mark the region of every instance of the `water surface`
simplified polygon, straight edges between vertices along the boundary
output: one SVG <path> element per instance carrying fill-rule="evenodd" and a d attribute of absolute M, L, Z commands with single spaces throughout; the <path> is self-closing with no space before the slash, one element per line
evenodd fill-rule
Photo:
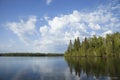
<path fill-rule="evenodd" d="M 120 62 L 119 64 L 120 58 L 119 60 L 113 59 L 90 59 L 82 58 L 84 59 L 78 58 L 65 58 L 64 60 L 64 57 L 0 57 L 0 80 L 114 80 L 119 80 L 120 70 Z"/>

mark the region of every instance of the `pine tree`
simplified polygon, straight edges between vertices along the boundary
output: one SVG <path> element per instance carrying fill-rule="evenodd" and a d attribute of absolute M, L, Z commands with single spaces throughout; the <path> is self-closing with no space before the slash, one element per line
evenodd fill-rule
<path fill-rule="evenodd" d="M 81 44 L 80 43 L 79 37 L 77 37 L 77 50 L 79 50 Z"/>
<path fill-rule="evenodd" d="M 67 51 L 70 55 L 72 53 L 73 45 L 71 40 L 70 39 L 69 45 Z"/>
<path fill-rule="evenodd" d="M 72 56 L 102 56 L 100 57 L 109 56 L 120 56 L 120 33 L 116 32 L 118 33 L 111 34 L 107 34 L 106 37 L 107 38 L 99 37 L 101 36 L 97 37 L 95 35 L 91 38 L 86 38 L 85 36 L 85 38 L 81 43 L 78 36 L 77 39 L 74 40 L 74 44 L 73 45 L 71 40 L 70 40 L 68 48 L 66 52 L 67 55 Z"/>

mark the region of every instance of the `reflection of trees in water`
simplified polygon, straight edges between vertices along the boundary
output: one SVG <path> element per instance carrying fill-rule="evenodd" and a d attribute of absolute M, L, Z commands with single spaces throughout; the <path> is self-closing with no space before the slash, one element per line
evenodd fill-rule
<path fill-rule="evenodd" d="M 90 57 L 92 58 L 88 58 L 80 57 L 82 58 L 78 57 L 65 57 L 65 59 L 67 62 L 71 73 L 73 74 L 74 71 L 75 73 L 75 75 L 79 76 L 79 77 L 83 79 L 81 80 L 87 80 L 84 78 L 92 78 L 92 80 L 97 78 L 97 79 L 99 78 L 101 80 L 103 78 L 105 80 L 109 80 L 111 76 L 111 79 L 115 78 L 119 78 L 120 80 L 120 59 L 116 58 L 118 59 L 112 58 L 94 58 Z"/>

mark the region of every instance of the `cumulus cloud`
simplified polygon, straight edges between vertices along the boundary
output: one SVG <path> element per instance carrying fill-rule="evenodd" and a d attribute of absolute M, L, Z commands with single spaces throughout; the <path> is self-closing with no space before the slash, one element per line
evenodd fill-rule
<path fill-rule="evenodd" d="M 106 34 L 110 34 L 114 33 L 110 30 L 106 31 L 103 33 L 102 34 L 103 37 L 106 37 Z"/>
<path fill-rule="evenodd" d="M 113 14 L 112 9 L 113 11 L 112 6 L 110 7 L 109 5 L 109 7 L 105 9 L 106 8 L 100 7 L 93 11 L 87 12 L 81 12 L 77 10 L 74 10 L 73 13 L 66 15 L 55 16 L 53 19 L 48 19 L 48 23 L 40 27 L 40 34 L 42 35 L 42 39 L 44 40 L 39 40 L 39 44 L 40 42 L 41 44 L 40 48 L 44 50 L 44 48 L 51 49 L 52 48 L 58 47 L 59 50 L 60 44 L 62 47 L 69 43 L 70 38 L 72 40 L 77 37 L 79 36 L 81 40 L 85 38 L 86 37 L 90 37 L 96 34 L 98 36 L 104 36 L 111 33 L 116 32 L 116 30 L 119 26 L 119 18 L 115 16 L 117 15 L 115 14 Z M 114 6 L 116 10 L 116 8 L 119 8 Z M 43 43 L 46 42 L 48 43 Z M 43 41 L 45 42 L 42 42 Z M 59 45 L 56 45 L 57 44 Z"/>
<path fill-rule="evenodd" d="M 120 16 L 119 13 L 114 14 L 114 10 L 118 12 L 120 11 L 120 10 L 118 6 L 120 5 L 107 5 L 105 6 L 99 7 L 94 10 L 87 12 L 82 12 L 77 10 L 73 10 L 73 12 L 69 14 L 66 15 L 66 14 L 53 17 L 52 19 L 48 17 L 44 17 L 44 18 L 47 23 L 40 26 L 39 31 L 39 38 L 34 40 L 31 40 L 31 39 L 27 37 L 27 39 L 31 41 L 32 42 L 28 44 L 31 44 L 34 50 L 34 51 L 47 52 L 64 52 L 66 49 L 67 45 L 69 42 L 69 40 L 74 40 L 75 38 L 79 36 L 80 40 L 82 40 L 86 37 L 90 37 L 94 35 L 101 36 L 105 36 L 105 34 L 109 34 L 118 31 L 120 32 L 120 20 L 118 16 Z M 11 31 L 12 30 L 17 36 L 19 36 L 22 41 L 27 41 L 25 40 L 26 38 L 26 34 L 30 35 L 34 35 L 36 30 L 36 21 L 37 21 L 36 17 L 30 17 L 27 22 L 23 21 L 10 23 L 7 23 L 7 25 Z M 47 0 L 49 4 L 51 1 Z"/>
<path fill-rule="evenodd" d="M 45 25 L 43 26 L 41 26 L 39 32 L 40 30 L 41 35 L 43 36 L 47 35 L 48 29 L 49 28 Z"/>
<path fill-rule="evenodd" d="M 25 21 L 21 20 L 20 22 L 9 22 L 5 25 L 15 34 L 23 41 L 27 44 L 27 43 L 29 39 L 27 39 L 27 36 L 30 35 L 34 35 L 34 34 L 36 31 L 35 27 L 36 29 L 36 20 L 37 22 L 36 16 L 30 16 L 28 20 L 29 21 Z"/>
<path fill-rule="evenodd" d="M 88 25 L 91 29 L 95 30 L 99 30 L 101 27 L 100 28 L 99 24 L 88 23 L 90 24 Z"/>

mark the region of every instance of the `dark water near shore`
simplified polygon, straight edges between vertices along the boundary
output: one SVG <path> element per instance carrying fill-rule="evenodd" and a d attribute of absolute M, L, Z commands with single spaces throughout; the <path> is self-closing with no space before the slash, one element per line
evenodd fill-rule
<path fill-rule="evenodd" d="M 76 58 L 52 57 L 0 57 L 0 80 L 120 80 L 120 59 L 112 58 L 106 58 L 108 59 L 102 58 Z"/>

